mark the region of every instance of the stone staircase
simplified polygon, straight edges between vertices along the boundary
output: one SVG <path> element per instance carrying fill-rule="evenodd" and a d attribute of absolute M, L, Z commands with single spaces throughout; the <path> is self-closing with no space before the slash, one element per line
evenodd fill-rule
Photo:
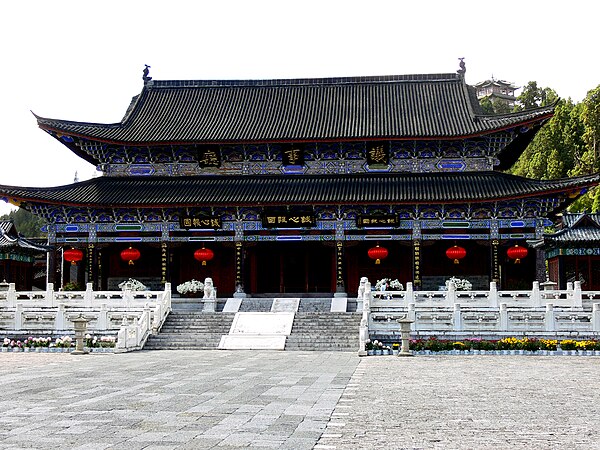
<path fill-rule="evenodd" d="M 292 331 L 286 342 L 285 350 L 322 351 L 342 351 L 357 352 L 359 345 L 359 327 L 362 313 L 300 312 L 295 315 Z"/>
<path fill-rule="evenodd" d="M 324 351 L 358 351 L 358 337 L 361 314 L 353 312 L 329 312 L 331 298 L 302 298 L 295 316 L 291 333 L 286 340 L 285 350 Z M 184 299 L 172 304 L 173 310 L 167 318 L 159 334 L 151 336 L 144 347 L 145 350 L 188 350 L 217 349 L 222 335 L 228 335 L 235 313 L 211 312 L 202 312 L 201 302 Z M 248 299 L 242 302 L 239 312 L 270 311 L 273 299 L 264 298 Z"/>
<path fill-rule="evenodd" d="M 143 350 L 188 350 L 217 349 L 222 335 L 228 334 L 235 314 L 218 312 L 217 313 L 186 311 L 172 311 L 167 318 L 159 334 L 150 336 Z"/>

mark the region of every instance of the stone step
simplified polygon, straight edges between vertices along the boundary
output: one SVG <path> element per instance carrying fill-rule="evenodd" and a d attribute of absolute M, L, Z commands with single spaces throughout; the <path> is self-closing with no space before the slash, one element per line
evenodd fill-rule
<path fill-rule="evenodd" d="M 298 311 L 295 316 L 291 334 L 286 341 L 286 350 L 321 351 L 330 350 L 356 352 L 359 344 L 358 338 L 359 326 L 363 314 L 357 313 L 334 313 L 328 311 Z M 173 311 L 167 318 L 159 334 L 149 338 L 145 348 L 150 349 L 213 349 L 217 348 L 222 336 L 227 335 L 236 313 L 207 313 L 196 311 Z M 270 311 L 271 299 L 260 300 L 248 303 L 257 305 L 268 304 Z M 311 306 L 316 306 L 313 298 Z M 311 302 L 304 302 L 305 306 Z M 326 299 L 330 304 L 331 299 Z M 301 299 L 300 305 L 304 305 Z"/>

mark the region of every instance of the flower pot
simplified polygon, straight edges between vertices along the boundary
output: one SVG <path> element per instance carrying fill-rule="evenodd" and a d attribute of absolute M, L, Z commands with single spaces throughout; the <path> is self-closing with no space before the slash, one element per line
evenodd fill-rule
<path fill-rule="evenodd" d="M 2 347 L 2 352 L 8 352 L 9 348 L 7 347 Z"/>
<path fill-rule="evenodd" d="M 382 350 L 375 350 L 375 355 L 377 356 L 381 356 L 382 354 Z"/>
<path fill-rule="evenodd" d="M 384 349 L 383 351 L 382 349 L 382 354 L 385 355 L 389 355 L 389 351 L 388 349 Z"/>
<path fill-rule="evenodd" d="M 376 352 L 372 349 L 368 350 L 367 351 L 367 355 L 369 356 L 373 356 L 375 353 Z M 95 348 L 94 350 L 96 350 Z"/>
<path fill-rule="evenodd" d="M 392 354 L 393 356 L 397 356 L 399 352 L 399 350 L 392 350 Z"/>
<path fill-rule="evenodd" d="M 13 347 L 12 351 L 15 352 L 21 352 L 21 348 L 19 347 Z"/>
<path fill-rule="evenodd" d="M 595 350 L 594 353 L 595 356 L 600 356 L 600 350 Z"/>

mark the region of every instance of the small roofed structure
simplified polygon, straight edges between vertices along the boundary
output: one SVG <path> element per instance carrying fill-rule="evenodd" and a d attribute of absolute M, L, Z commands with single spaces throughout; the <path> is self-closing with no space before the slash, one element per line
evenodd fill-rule
<path fill-rule="evenodd" d="M 6 221 L 0 221 L 0 281 L 10 283 L 15 283 L 16 290 L 31 290 L 33 285 L 35 256 L 48 252 L 49 247 L 43 246 L 21 236 L 18 232 L 14 224 L 10 219 Z"/>
<path fill-rule="evenodd" d="M 519 87 L 515 86 L 513 83 L 502 80 L 496 80 L 492 77 L 491 79 L 480 82 L 474 85 L 477 97 L 480 100 L 487 97 L 491 100 L 497 99 L 504 103 L 508 106 L 513 107 L 516 101 L 515 92 Z"/>

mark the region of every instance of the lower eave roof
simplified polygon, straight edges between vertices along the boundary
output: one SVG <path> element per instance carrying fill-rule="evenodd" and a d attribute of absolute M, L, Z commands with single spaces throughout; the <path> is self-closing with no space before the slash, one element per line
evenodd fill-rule
<path fill-rule="evenodd" d="M 12 221 L 0 221 L 0 251 L 24 251 L 29 253 L 44 252 L 48 251 L 49 247 L 39 245 L 19 235 Z"/>
<path fill-rule="evenodd" d="M 543 236 L 546 243 L 563 244 L 574 244 L 593 243 L 596 245 L 600 245 L 600 229 L 596 228 L 582 228 L 578 229 L 572 229 L 562 230 L 554 234 L 547 235 Z"/>
<path fill-rule="evenodd" d="M 69 185 L 48 188 L 0 186 L 0 198 L 16 203 L 25 202 L 86 207 L 161 207 L 202 206 L 244 206 L 356 204 L 475 203 L 567 193 L 574 198 L 585 189 L 600 184 L 600 174 L 554 180 L 534 180 L 491 171 L 486 172 L 435 173 L 426 174 L 398 173 L 331 175 L 261 175 L 154 177 L 101 177 Z"/>

